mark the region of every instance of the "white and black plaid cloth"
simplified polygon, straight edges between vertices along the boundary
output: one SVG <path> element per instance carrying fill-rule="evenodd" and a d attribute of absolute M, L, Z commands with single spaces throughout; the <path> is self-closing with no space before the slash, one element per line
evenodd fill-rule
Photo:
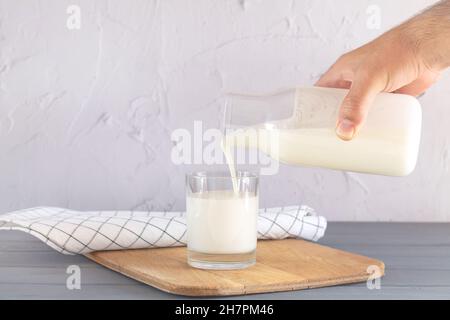
<path fill-rule="evenodd" d="M 161 247 L 184 246 L 186 242 L 186 220 L 184 212 L 146 212 L 124 211 L 94 211 L 84 212 L 52 207 L 37 207 L 0 215 L 0 230 L 19 230 L 29 233 L 43 241 L 55 250 L 65 254 L 83 254 L 94 251 Z M 324 234 L 327 223 L 324 217 L 316 215 L 313 209 L 306 206 L 291 206 L 267 209 L 261 209 L 258 218 L 258 239 L 270 239 L 301 238 L 314 241 L 319 240 Z"/>

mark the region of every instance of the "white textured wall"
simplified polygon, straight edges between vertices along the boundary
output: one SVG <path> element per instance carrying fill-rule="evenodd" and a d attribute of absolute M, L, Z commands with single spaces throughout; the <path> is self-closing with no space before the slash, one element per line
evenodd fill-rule
<path fill-rule="evenodd" d="M 173 165 L 170 160 L 170 132 L 177 127 L 191 128 L 193 120 L 206 120 L 212 127 L 221 121 L 211 102 L 224 90 L 263 91 L 289 86 L 310 84 L 342 53 L 369 40 L 434 1 L 428 0 L 393 1 L 331 0 L 297 1 L 252 0 L 202 0 L 124 1 L 0 0 L 0 212 L 39 205 L 63 206 L 78 209 L 182 209 L 184 205 L 184 172 L 192 168 Z M 418 167 L 410 177 L 392 178 L 315 169 L 282 167 L 279 175 L 262 179 L 262 205 L 278 205 L 305 202 L 332 220 L 411 220 L 450 221 L 450 89 L 449 74 L 421 99 L 424 109 L 424 134 Z M 81 30 L 66 29 L 66 9 L 72 3 L 81 7 Z M 366 8 L 371 4 L 377 4 L 382 10 L 381 30 L 368 30 Z"/>

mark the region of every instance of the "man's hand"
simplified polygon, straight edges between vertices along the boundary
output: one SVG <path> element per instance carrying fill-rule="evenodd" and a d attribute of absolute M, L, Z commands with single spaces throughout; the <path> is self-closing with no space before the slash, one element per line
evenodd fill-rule
<path fill-rule="evenodd" d="M 365 45 L 340 57 L 336 62 L 319 80 L 315 85 L 326 87 L 347 88 L 351 89 L 341 105 L 336 126 L 336 133 L 342 140 L 351 140 L 364 123 L 371 105 L 377 94 L 384 91 L 400 93 L 418 96 L 430 87 L 438 78 L 441 70 L 448 66 L 450 55 L 450 1 L 443 2 Z M 444 40 L 438 40 L 444 35 L 448 37 Z M 441 15 L 446 10 L 449 16 Z M 440 15 L 436 17 L 437 8 Z"/>

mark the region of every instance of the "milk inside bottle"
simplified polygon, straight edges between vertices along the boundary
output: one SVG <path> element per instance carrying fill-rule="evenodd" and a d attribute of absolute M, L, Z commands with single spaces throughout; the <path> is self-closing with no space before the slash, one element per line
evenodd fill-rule
<path fill-rule="evenodd" d="M 417 99 L 408 95 L 388 93 L 380 93 L 376 98 L 370 110 L 365 124 L 355 138 L 350 141 L 343 141 L 335 135 L 335 127 L 339 107 L 349 90 L 341 89 L 312 87 L 293 89 L 266 96 L 258 96 L 234 94 L 226 96 L 226 121 L 228 126 L 238 130 L 228 131 L 221 144 L 232 174 L 235 170 L 231 150 L 235 147 L 245 147 L 256 148 L 273 158 L 287 164 L 318 167 L 391 176 L 406 176 L 414 170 L 418 154 L 421 132 L 421 107 Z"/>

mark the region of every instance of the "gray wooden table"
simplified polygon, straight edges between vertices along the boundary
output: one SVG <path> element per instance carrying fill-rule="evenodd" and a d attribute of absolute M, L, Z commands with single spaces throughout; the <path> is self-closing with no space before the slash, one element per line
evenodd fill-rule
<path fill-rule="evenodd" d="M 380 223 L 330 223 L 325 237 L 320 243 L 380 259 L 386 263 L 386 275 L 381 281 L 381 289 L 368 290 L 365 283 L 307 290 L 268 294 L 252 295 L 232 298 L 247 299 L 426 299 L 450 299 L 450 224 Z M 145 285 L 102 267 L 81 256 L 66 256 L 54 251 L 30 235 L 14 231 L 0 231 L 0 299 L 186 299 L 183 297 L 169 294 Z M 66 286 L 67 267 L 71 265 L 79 265 L 81 272 L 81 290 L 68 290 Z"/>

